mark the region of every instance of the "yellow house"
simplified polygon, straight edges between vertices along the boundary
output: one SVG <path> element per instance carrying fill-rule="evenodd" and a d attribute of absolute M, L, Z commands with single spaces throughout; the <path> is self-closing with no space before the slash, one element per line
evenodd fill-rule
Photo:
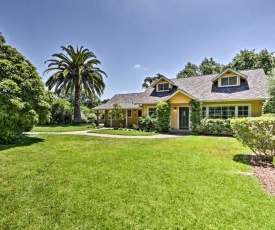
<path fill-rule="evenodd" d="M 162 77 L 156 81 L 147 89 L 143 93 L 123 94 L 117 94 L 105 104 L 94 108 L 96 110 L 105 110 L 106 126 L 116 126 L 118 121 L 109 119 L 108 114 L 108 110 L 112 109 L 114 103 L 118 103 L 122 107 L 124 116 L 123 126 L 128 126 L 132 124 L 137 124 L 138 117 L 144 117 L 148 116 L 152 117 L 156 117 L 156 104 L 162 101 L 168 101 L 171 105 L 171 120 L 170 127 L 173 129 L 186 130 L 190 130 L 191 126 L 190 119 L 190 112 L 189 104 L 192 99 L 199 100 L 202 104 L 202 118 L 220 118 L 225 119 L 233 117 L 238 117 L 261 116 L 263 102 L 269 97 L 267 91 L 267 77 L 262 69 L 238 71 L 229 68 L 219 74 L 215 74 L 192 77 L 169 79 Z"/>

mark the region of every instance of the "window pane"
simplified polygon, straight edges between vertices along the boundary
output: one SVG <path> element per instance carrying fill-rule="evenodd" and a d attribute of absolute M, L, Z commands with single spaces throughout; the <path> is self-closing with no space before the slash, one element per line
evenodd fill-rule
<path fill-rule="evenodd" d="M 158 84 L 158 91 L 168 91 L 169 89 L 169 83 L 162 83 Z"/>
<path fill-rule="evenodd" d="M 221 78 L 221 85 L 224 86 L 228 85 L 228 78 Z"/>
<path fill-rule="evenodd" d="M 163 84 L 158 84 L 158 91 L 162 91 L 163 89 Z"/>
<path fill-rule="evenodd" d="M 237 76 L 233 76 L 235 77 L 229 77 L 229 85 L 237 85 Z"/>
<path fill-rule="evenodd" d="M 131 110 L 127 110 L 127 116 L 130 117 L 132 116 L 132 111 Z"/>
<path fill-rule="evenodd" d="M 248 117 L 248 106 L 238 106 L 238 116 L 241 117 Z"/>
<path fill-rule="evenodd" d="M 206 118 L 206 107 L 203 107 L 202 109 L 201 116 L 202 118 Z"/>

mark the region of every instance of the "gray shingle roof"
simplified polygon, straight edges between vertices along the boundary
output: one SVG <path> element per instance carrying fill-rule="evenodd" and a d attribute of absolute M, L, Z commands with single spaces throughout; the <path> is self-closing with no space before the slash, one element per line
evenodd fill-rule
<path fill-rule="evenodd" d="M 120 104 L 124 108 L 131 108 L 135 109 L 139 108 L 139 104 L 154 104 L 166 100 L 174 93 L 179 89 L 182 90 L 188 94 L 201 101 L 223 101 L 246 100 L 250 100 L 255 99 L 257 100 L 266 99 L 269 97 L 267 91 L 267 79 L 265 74 L 262 69 L 257 69 L 251 70 L 238 71 L 242 74 L 246 76 L 246 81 L 242 81 L 240 86 L 228 87 L 217 87 L 217 84 L 211 81 L 216 78 L 217 74 L 206 75 L 193 77 L 184 78 L 176 79 L 178 78 L 170 79 L 175 85 L 171 91 L 167 92 L 156 92 L 155 87 L 150 87 L 142 93 L 124 94 L 117 94 L 105 104 L 100 106 L 94 109 L 111 109 L 113 104 L 116 103 Z"/>
<path fill-rule="evenodd" d="M 113 104 L 118 103 L 122 108 L 127 109 L 140 109 L 139 105 L 134 103 L 139 96 L 144 93 L 131 93 L 129 94 L 117 94 L 112 97 L 109 101 L 104 104 L 101 105 L 94 108 L 92 109 L 97 110 L 106 110 L 111 109 L 113 108 Z"/>

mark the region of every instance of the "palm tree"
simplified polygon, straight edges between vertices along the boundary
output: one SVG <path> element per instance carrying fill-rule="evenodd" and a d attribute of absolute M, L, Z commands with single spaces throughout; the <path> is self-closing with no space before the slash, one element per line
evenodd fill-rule
<path fill-rule="evenodd" d="M 80 95 L 83 94 L 88 97 L 101 96 L 105 88 L 105 84 L 103 80 L 103 74 L 107 77 L 106 73 L 99 68 L 95 66 L 101 63 L 96 57 L 92 51 L 91 53 L 88 49 L 84 49 L 82 45 L 80 49 L 77 46 L 76 50 L 71 46 L 65 47 L 61 46 L 62 50 L 66 52 L 66 54 L 60 53 L 56 53 L 51 56 L 57 59 L 51 59 L 46 61 L 45 63 L 49 62 L 48 67 L 44 72 L 45 73 L 49 72 L 54 71 L 54 72 L 47 81 L 46 85 L 50 90 L 54 88 L 55 93 L 59 94 L 64 91 L 65 95 L 74 95 L 74 123 L 81 123 L 80 99 Z"/>

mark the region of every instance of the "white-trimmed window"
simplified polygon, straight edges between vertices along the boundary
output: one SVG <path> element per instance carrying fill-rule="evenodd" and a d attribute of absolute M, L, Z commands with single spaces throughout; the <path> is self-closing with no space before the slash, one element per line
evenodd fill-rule
<path fill-rule="evenodd" d="M 149 107 L 148 110 L 148 116 L 152 118 L 156 118 L 156 107 Z"/>
<path fill-rule="evenodd" d="M 247 117 L 251 115 L 250 109 L 251 111 L 251 106 L 247 105 L 217 105 L 213 106 L 209 105 L 211 106 L 205 106 L 202 108 L 201 115 L 202 118 L 206 118 L 215 119 L 219 118 L 220 119 L 227 119 L 233 117 Z"/>
<path fill-rule="evenodd" d="M 249 115 L 249 107 L 247 106 L 238 106 L 238 117 L 248 117 Z"/>
<path fill-rule="evenodd" d="M 159 83 L 158 86 L 158 91 L 169 91 L 169 83 L 165 82 L 167 83 Z"/>
<path fill-rule="evenodd" d="M 219 80 L 221 80 L 221 87 L 230 86 L 237 86 L 238 84 L 238 77 L 236 76 L 231 76 L 227 77 L 223 77 Z"/>
<path fill-rule="evenodd" d="M 127 110 L 127 117 L 130 117 L 131 119 L 132 115 L 132 110 Z"/>

